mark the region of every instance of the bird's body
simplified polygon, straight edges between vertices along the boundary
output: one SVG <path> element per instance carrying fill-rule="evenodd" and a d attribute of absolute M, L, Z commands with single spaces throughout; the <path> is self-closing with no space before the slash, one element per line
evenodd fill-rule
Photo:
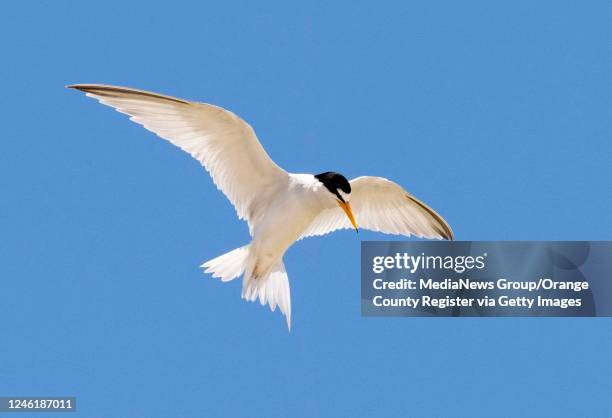
<path fill-rule="evenodd" d="M 325 204 L 322 194 L 327 193 L 317 186 L 315 176 L 300 174 L 289 174 L 287 182 L 272 197 L 262 219 L 253 230 L 252 240 L 250 245 L 255 267 L 253 273 L 253 277 L 265 276 L 269 271 L 282 257 L 286 251 L 303 233 L 312 222 Z"/>
<path fill-rule="evenodd" d="M 296 240 L 310 236 L 326 234 L 337 229 L 361 227 L 381 232 L 432 238 L 453 239 L 451 228 L 437 213 L 393 182 L 380 177 L 360 177 L 349 181 L 339 173 L 327 172 L 316 175 L 288 173 L 273 162 L 262 147 L 250 126 L 234 114 L 218 107 L 129 88 L 93 84 L 71 86 L 129 116 L 134 121 L 188 152 L 208 170 L 218 188 L 225 193 L 236 209 L 238 216 L 248 222 L 251 242 L 203 264 L 204 271 L 226 282 L 244 275 L 242 295 L 245 299 L 269 304 L 273 311 L 278 306 L 285 316 L 290 327 L 291 309 L 289 283 L 282 256 Z"/>

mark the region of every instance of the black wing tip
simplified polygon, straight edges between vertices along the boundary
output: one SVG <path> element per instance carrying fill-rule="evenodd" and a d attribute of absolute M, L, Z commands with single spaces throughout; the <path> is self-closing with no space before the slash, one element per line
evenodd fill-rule
<path fill-rule="evenodd" d="M 96 90 L 100 90 L 105 86 L 93 84 L 72 84 L 70 85 L 66 85 L 65 88 L 69 89 L 73 89 L 81 91 L 86 92 L 86 93 L 93 92 Z"/>
<path fill-rule="evenodd" d="M 454 241 L 455 239 L 453 231 L 443 218 L 439 217 L 440 218 L 437 218 L 439 225 L 436 229 L 440 235 L 442 240 L 443 239 L 449 241 Z"/>
<path fill-rule="evenodd" d="M 105 87 L 104 85 L 96 84 L 80 83 L 76 83 L 78 84 L 70 84 L 65 86 L 65 88 L 82 90 L 89 89 L 93 89 L 99 87 Z"/>
<path fill-rule="evenodd" d="M 438 228 L 438 231 L 444 240 L 453 241 L 455 240 L 454 234 L 451 228 L 447 222 L 439 215 L 432 210 L 431 213 L 433 215 L 435 214 L 434 218 L 438 221 L 440 228 L 442 229 Z"/>
<path fill-rule="evenodd" d="M 66 88 L 75 89 L 82 91 L 86 93 L 91 93 L 97 95 L 104 96 L 133 95 L 142 97 L 168 101 L 183 104 L 190 104 L 190 102 L 182 99 L 142 90 L 125 87 L 100 84 L 74 84 L 72 85 L 67 85 Z"/>
<path fill-rule="evenodd" d="M 451 228 L 447 225 L 446 225 L 448 229 L 448 235 L 443 238 L 450 241 L 454 241 L 455 239 L 454 233 L 453 232 Z"/>
<path fill-rule="evenodd" d="M 442 238 L 446 240 L 453 241 L 455 240 L 454 234 L 449 224 L 436 212 L 418 199 L 406 193 L 406 197 L 410 200 L 414 202 L 419 206 L 433 218 L 437 221 L 436 229 Z"/>

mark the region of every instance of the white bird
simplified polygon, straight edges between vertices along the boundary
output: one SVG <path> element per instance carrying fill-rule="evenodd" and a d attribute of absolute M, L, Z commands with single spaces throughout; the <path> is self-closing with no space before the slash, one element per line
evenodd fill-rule
<path fill-rule="evenodd" d="M 339 229 L 360 227 L 385 233 L 440 239 L 453 239 L 453 233 L 444 219 L 428 206 L 410 194 L 399 185 L 385 178 L 365 176 L 348 181 L 343 175 L 329 171 L 317 175 L 288 173 L 273 162 L 263 148 L 250 125 L 231 112 L 213 105 L 190 101 L 136 89 L 106 85 L 80 84 L 67 87 L 78 89 L 100 102 L 128 115 L 130 119 L 182 149 L 199 161 L 210 174 L 215 184 L 227 197 L 236 209 L 239 218 L 247 221 L 252 242 L 202 264 L 204 271 L 225 282 L 243 276 L 242 298 L 251 301 L 258 299 L 262 305 L 268 304 L 273 312 L 277 305 L 285 316 L 289 330 L 291 326 L 291 304 L 289 283 L 282 256 L 294 242 L 308 236 L 323 235 Z"/>

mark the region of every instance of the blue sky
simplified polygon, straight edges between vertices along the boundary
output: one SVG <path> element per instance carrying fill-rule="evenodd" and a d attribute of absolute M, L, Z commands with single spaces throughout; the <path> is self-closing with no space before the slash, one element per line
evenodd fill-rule
<path fill-rule="evenodd" d="M 3 146 L 0 156 L 0 292 L 0 395 L 75 395 L 81 417 L 247 416 L 608 416 L 612 339 L 610 319 L 494 319 L 361 318 L 359 295 L 359 241 L 351 230 L 299 242 L 286 255 L 293 301 L 293 330 L 288 334 L 281 314 L 240 300 L 240 282 L 223 284 L 201 274 L 198 264 L 248 242 L 248 231 L 196 161 L 113 111 L 62 86 L 90 82 L 127 85 L 228 107 L 251 123 L 276 163 L 292 172 L 338 171 L 348 176 L 379 175 L 395 180 L 442 213 L 461 240 L 603 240 L 611 238 L 612 83 L 612 6 L 606 1 L 422 2 L 333 2 L 269 3 L 253 2 L 46 2 L 7 3 L 0 18 Z M 364 233 L 361 239 L 386 239 L 384 235 Z"/>

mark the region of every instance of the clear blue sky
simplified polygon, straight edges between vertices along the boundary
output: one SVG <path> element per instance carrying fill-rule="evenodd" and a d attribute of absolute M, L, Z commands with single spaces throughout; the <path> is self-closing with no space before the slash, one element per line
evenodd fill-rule
<path fill-rule="evenodd" d="M 465 319 L 361 318 L 359 294 L 359 241 L 351 230 L 303 241 L 290 248 L 285 260 L 291 281 L 294 325 L 290 335 L 280 314 L 240 300 L 240 282 L 222 284 L 200 273 L 199 263 L 248 242 L 248 230 L 196 161 L 118 114 L 63 86 L 72 83 L 107 83 L 137 87 L 222 105 L 251 122 L 270 155 L 288 171 L 315 173 L 334 169 L 348 176 L 382 175 L 398 182 L 443 214 L 461 240 L 611 239 L 612 7 L 608 1 L 423 2 L 419 4 L 360 2 L 304 2 L 300 4 L 249 2 L 96 2 L 47 1 L 5 4 L 0 19 L 3 148 L 0 154 L 0 395 L 77 395 L 80 417 L 117 417 L 508 416 L 609 416 L 612 335 L 610 319 Z M 361 239 L 386 239 L 383 235 L 364 233 Z"/>

